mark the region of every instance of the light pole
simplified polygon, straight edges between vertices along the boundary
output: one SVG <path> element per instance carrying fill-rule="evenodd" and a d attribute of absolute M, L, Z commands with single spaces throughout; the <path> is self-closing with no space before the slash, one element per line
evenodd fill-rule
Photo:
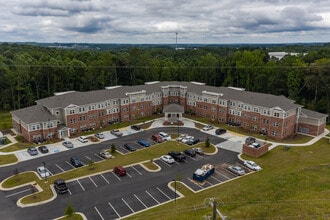
<path fill-rule="evenodd" d="M 177 128 L 178 138 L 180 134 L 179 129 L 179 125 L 180 121 L 178 119 L 177 124 Z"/>
<path fill-rule="evenodd" d="M 174 183 L 175 192 L 174 190 L 175 193 L 174 196 L 174 201 L 176 204 L 176 179 L 173 179 Z"/>
<path fill-rule="evenodd" d="M 47 174 L 46 163 L 44 161 L 42 162 L 45 170 L 45 181 L 47 184 Z"/>

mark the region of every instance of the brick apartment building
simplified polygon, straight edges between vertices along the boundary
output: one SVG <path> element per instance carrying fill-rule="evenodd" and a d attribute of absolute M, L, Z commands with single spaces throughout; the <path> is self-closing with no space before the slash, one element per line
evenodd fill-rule
<path fill-rule="evenodd" d="M 305 109 L 286 97 L 245 91 L 244 89 L 225 87 L 214 87 L 195 82 L 181 82 L 171 81 L 169 82 L 151 82 L 136 86 L 120 86 L 108 87 L 102 90 L 84 92 L 72 91 L 54 94 L 54 96 L 42 99 L 36 101 L 36 105 L 11 112 L 12 116 L 13 128 L 30 142 L 54 138 L 63 138 L 90 129 L 104 127 L 114 122 L 121 121 L 133 121 L 139 118 L 151 115 L 156 112 L 161 112 L 167 105 L 174 104 L 182 106 L 185 112 L 193 113 L 199 116 L 207 118 L 211 121 L 222 123 L 232 123 L 247 129 L 263 133 L 275 139 L 284 139 L 291 135 L 299 132 L 316 136 L 324 132 L 327 115 Z"/>

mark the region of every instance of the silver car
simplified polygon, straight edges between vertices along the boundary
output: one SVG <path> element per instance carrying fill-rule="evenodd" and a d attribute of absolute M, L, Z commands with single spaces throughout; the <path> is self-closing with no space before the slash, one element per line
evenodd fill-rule
<path fill-rule="evenodd" d="M 238 166 L 229 166 L 228 169 L 229 170 L 235 174 L 240 176 L 245 174 L 245 170 Z"/>
<path fill-rule="evenodd" d="M 73 148 L 74 146 L 72 142 L 70 141 L 66 141 L 62 142 L 62 145 L 68 148 Z"/>
<path fill-rule="evenodd" d="M 111 134 L 112 134 L 118 137 L 122 136 L 123 134 L 120 130 L 116 129 L 112 130 L 111 129 Z"/>
<path fill-rule="evenodd" d="M 45 178 L 50 176 L 50 173 L 48 169 L 43 166 L 41 166 L 37 168 L 37 171 L 39 175 L 41 178 Z"/>

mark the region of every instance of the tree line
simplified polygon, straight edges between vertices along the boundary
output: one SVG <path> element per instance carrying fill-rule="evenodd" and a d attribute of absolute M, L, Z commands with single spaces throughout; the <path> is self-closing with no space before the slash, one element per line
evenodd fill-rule
<path fill-rule="evenodd" d="M 244 88 L 249 91 L 282 95 L 292 99 L 312 110 L 329 114 L 330 110 L 330 45 L 326 44 L 321 46 L 309 47 L 289 45 L 269 49 L 264 47 L 233 47 L 209 46 L 176 50 L 171 46 L 135 47 L 125 47 L 114 50 L 108 50 L 86 49 L 82 50 L 37 46 L 25 44 L 15 44 L 1 43 L 0 48 L 0 111 L 8 111 L 34 105 L 35 100 L 51 96 L 56 92 L 75 90 L 76 91 L 86 91 L 103 89 L 107 86 L 120 85 L 138 85 L 150 81 L 196 81 L 205 83 L 212 86 L 231 86 Z M 287 55 L 279 60 L 269 56 L 268 51 L 284 50 L 288 52 L 302 52 L 297 55 Z"/>

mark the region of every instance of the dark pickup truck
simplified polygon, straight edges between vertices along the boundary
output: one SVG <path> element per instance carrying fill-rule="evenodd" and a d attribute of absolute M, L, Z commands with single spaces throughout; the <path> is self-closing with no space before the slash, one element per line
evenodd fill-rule
<path fill-rule="evenodd" d="M 180 152 L 176 151 L 172 151 L 168 152 L 168 155 L 172 156 L 174 159 L 174 160 L 179 161 L 180 161 L 180 162 L 185 160 L 186 158 L 186 156 Z"/>
<path fill-rule="evenodd" d="M 64 180 L 62 179 L 58 179 L 54 181 L 54 187 L 57 193 L 62 194 L 68 192 L 68 188 Z"/>

